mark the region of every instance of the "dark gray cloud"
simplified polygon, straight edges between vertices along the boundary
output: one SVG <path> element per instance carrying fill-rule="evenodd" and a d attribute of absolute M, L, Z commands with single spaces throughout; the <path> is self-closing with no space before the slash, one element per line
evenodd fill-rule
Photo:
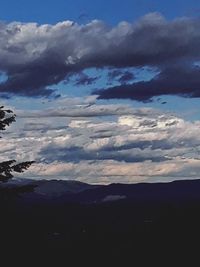
<path fill-rule="evenodd" d="M 133 80 L 134 78 L 134 74 L 128 71 L 125 71 L 122 76 L 118 79 L 119 82 L 123 84 Z"/>
<path fill-rule="evenodd" d="M 95 82 L 99 77 L 95 76 L 97 77 L 90 77 L 86 74 L 82 72 L 81 72 L 76 79 L 75 83 L 73 83 L 77 86 L 79 86 L 84 85 L 82 86 L 94 84 Z"/>
<path fill-rule="evenodd" d="M 116 70 L 109 71 L 108 74 L 108 81 L 110 81 L 110 82 L 114 80 L 115 78 L 119 78 L 122 74 L 123 76 L 123 71 L 122 70 L 114 69 Z"/>
<path fill-rule="evenodd" d="M 99 98 L 106 99 L 117 98 L 121 99 L 126 98 L 141 101 L 150 101 L 153 97 L 163 95 L 177 95 L 187 97 L 200 97 L 200 67 L 196 66 L 182 66 L 178 65 L 178 66 L 169 67 L 162 70 L 156 77 L 149 81 L 145 81 L 128 84 L 124 84 L 117 86 L 112 87 L 105 89 L 96 90 L 94 93 L 99 94 Z"/>
<path fill-rule="evenodd" d="M 11 23 L 7 24 L 2 22 L 0 25 L 0 70 L 6 73 L 8 79 L 0 84 L 0 92 L 4 93 L 17 94 L 29 96 L 50 96 L 54 91 L 48 87 L 64 80 L 71 75 L 77 74 L 85 69 L 93 67 L 99 68 L 103 68 L 107 67 L 121 69 L 130 67 L 145 66 L 154 66 L 163 69 L 163 66 L 171 66 L 176 63 L 187 62 L 187 63 L 200 60 L 200 20 L 197 18 L 179 18 L 172 21 L 166 21 L 159 13 L 153 13 L 145 16 L 134 23 L 121 22 L 116 27 L 110 27 L 101 21 L 95 20 L 85 25 L 79 25 L 73 22 L 67 21 L 53 25 L 39 25 L 35 23 Z M 177 90 L 182 94 L 187 93 L 185 88 Z M 125 94 L 129 95 L 129 87 L 126 87 Z M 143 83 L 137 85 L 143 90 Z M 137 95 L 135 99 L 145 98 Z M 146 99 L 150 98 L 152 94 L 150 92 Z M 128 80 L 127 75 L 123 79 Z M 167 91 L 166 86 L 163 90 Z"/>
<path fill-rule="evenodd" d="M 122 84 L 129 82 L 133 80 L 134 80 L 135 76 L 134 75 L 131 71 L 126 70 L 126 71 L 116 69 L 114 70 L 113 70 L 109 72 L 108 73 L 108 84 L 112 84 L 113 81 L 117 81 Z"/>

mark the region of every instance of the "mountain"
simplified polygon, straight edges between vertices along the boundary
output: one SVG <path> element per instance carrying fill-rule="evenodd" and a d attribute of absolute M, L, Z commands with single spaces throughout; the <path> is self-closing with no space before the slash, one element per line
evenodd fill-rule
<path fill-rule="evenodd" d="M 16 180 L 4 185 L 5 188 L 15 189 L 26 186 L 33 187 L 33 191 L 28 193 L 24 190 L 25 193 L 21 196 L 24 199 L 37 199 L 44 200 L 46 199 L 61 202 L 70 202 L 86 204 L 93 204 L 115 202 L 119 202 L 146 203 L 176 202 L 193 201 L 200 200 L 200 180 L 192 180 L 176 181 L 168 183 L 151 183 L 129 184 L 94 185 L 92 185 L 77 181 L 70 180 L 66 181 L 62 180 L 40 180 L 38 181 L 21 179 L 23 180 Z"/>
<path fill-rule="evenodd" d="M 78 193 L 84 191 L 88 189 L 92 189 L 97 187 L 99 186 L 91 185 L 82 182 L 71 180 L 55 180 L 57 179 L 49 180 L 43 180 L 21 179 L 13 179 L 8 182 L 1 185 L 3 188 L 17 191 L 19 189 L 24 188 L 24 189 L 28 187 L 33 188 L 32 195 L 32 196 L 36 197 L 47 198 L 57 198 L 62 196 L 66 194 L 73 194 Z M 26 193 L 25 189 L 23 193 Z M 28 195 L 30 195 L 30 192 L 28 192 Z M 27 196 L 27 194 L 24 195 Z"/>
<path fill-rule="evenodd" d="M 64 194 L 77 193 L 90 189 L 96 188 L 96 186 L 91 185 L 77 181 L 73 181 L 53 180 L 49 180 L 51 181 L 44 180 L 40 180 L 42 181 L 32 182 L 31 184 L 36 186 L 34 192 L 37 194 L 45 196 L 54 197 L 58 197 L 64 195 Z"/>
<path fill-rule="evenodd" d="M 0 227 L 1 243 L 4 251 L 12 252 L 17 250 L 19 255 L 32 252 L 30 259 L 42 252 L 42 256 L 50 262 L 51 256 L 55 256 L 56 260 L 62 257 L 65 261 L 70 259 L 74 261 L 95 256 L 95 262 L 99 262 L 103 259 L 110 258 L 115 261 L 121 256 L 121 266 L 129 266 L 123 262 L 127 259 L 133 263 L 137 257 L 141 261 L 152 256 L 163 255 L 164 262 L 170 256 L 182 257 L 187 254 L 189 250 L 193 251 L 197 248 L 195 244 L 199 242 L 200 234 L 200 180 L 177 181 L 169 183 L 156 183 L 95 185 L 91 185 L 75 181 L 43 180 L 39 181 L 29 180 L 13 181 L 0 187 L 0 206 L 1 214 Z M 100 266 L 106 266 L 105 260 Z"/>

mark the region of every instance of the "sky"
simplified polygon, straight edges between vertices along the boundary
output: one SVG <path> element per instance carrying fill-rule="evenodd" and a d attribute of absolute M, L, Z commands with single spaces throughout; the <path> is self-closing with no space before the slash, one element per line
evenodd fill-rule
<path fill-rule="evenodd" d="M 87 0 L 27 1 L 2 0 L 0 12 L 0 104 L 12 109 L 17 116 L 16 122 L 0 135 L 0 161 L 15 159 L 20 162 L 26 160 L 36 161 L 21 177 L 37 179 L 55 179 L 76 180 L 89 183 L 130 183 L 168 181 L 184 179 L 199 179 L 200 166 L 200 112 L 200 2 L 193 0 L 187 1 L 129 0 L 91 1 Z"/>

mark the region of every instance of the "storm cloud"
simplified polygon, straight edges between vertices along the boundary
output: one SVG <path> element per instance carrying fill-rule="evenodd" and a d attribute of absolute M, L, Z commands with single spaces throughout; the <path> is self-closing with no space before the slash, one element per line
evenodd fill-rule
<path fill-rule="evenodd" d="M 149 81 L 143 81 L 130 84 L 124 84 L 104 89 L 96 90 L 95 89 L 94 94 L 99 94 L 99 99 L 109 99 L 114 98 L 123 99 L 131 99 L 139 101 L 151 101 L 153 97 L 164 95 L 175 95 L 187 97 L 200 97 L 200 66 L 172 66 L 164 69 L 155 77 Z"/>
<path fill-rule="evenodd" d="M 57 84 L 72 75 L 77 74 L 86 69 L 91 68 L 113 68 L 121 69 L 131 67 L 154 66 L 161 71 L 160 75 L 151 81 L 151 87 L 155 87 L 156 93 L 147 92 L 145 83 L 126 85 L 124 95 L 139 100 L 148 99 L 155 95 L 161 94 L 166 91 L 174 90 L 174 94 L 178 94 L 192 96 L 199 96 L 196 88 L 192 91 L 192 84 L 184 87 L 178 85 L 173 77 L 168 87 L 164 86 L 161 81 L 165 79 L 166 71 L 169 75 L 169 68 L 173 72 L 173 65 L 187 62 L 189 66 L 200 59 L 200 20 L 191 18 L 178 18 L 169 22 L 161 15 L 157 13 L 153 13 L 145 16 L 133 23 L 123 22 L 113 27 L 106 25 L 103 21 L 94 20 L 88 24 L 82 25 L 69 21 L 65 21 L 54 25 L 45 24 L 41 25 L 34 23 L 21 23 L 15 22 L 6 24 L 2 22 L 0 25 L 0 71 L 4 72 L 7 78 L 5 81 L 0 84 L 0 92 L 3 94 L 16 94 L 28 96 L 48 96 L 57 94 L 50 86 Z M 114 89 L 108 89 L 107 94 L 101 93 L 101 97 L 108 98 L 112 97 L 111 90 L 115 97 L 121 96 L 119 87 Z M 144 90 L 145 97 L 137 96 L 130 96 L 130 91 L 136 91 L 136 84 L 139 92 Z M 84 80 L 80 83 L 89 83 L 93 81 L 87 77 L 86 81 Z M 194 72 L 195 78 L 197 70 L 191 68 L 190 71 Z"/>

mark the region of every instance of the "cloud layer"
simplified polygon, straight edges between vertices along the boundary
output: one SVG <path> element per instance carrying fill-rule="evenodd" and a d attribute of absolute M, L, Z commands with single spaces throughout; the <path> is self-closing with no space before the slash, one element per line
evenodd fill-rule
<path fill-rule="evenodd" d="M 112 87 L 102 90 L 95 90 L 94 94 L 99 94 L 99 99 L 108 99 L 115 98 L 122 99 L 127 98 L 144 102 L 152 100 L 153 97 L 164 95 L 176 95 L 188 97 L 200 97 L 200 66 L 188 66 L 176 65 L 178 66 L 167 67 L 164 69 L 154 78 L 149 81 L 143 81 L 130 84 L 124 84 L 117 86 Z"/>
<path fill-rule="evenodd" d="M 23 176 L 28 177 L 54 179 L 73 179 L 93 183 L 129 182 L 156 181 L 164 179 L 181 179 L 185 177 L 199 178 L 200 164 L 200 121 L 190 122 L 168 113 L 163 114 L 161 111 L 147 108 L 136 109 L 129 106 L 125 105 L 119 109 L 118 104 L 107 105 L 107 109 L 102 109 L 101 105 L 94 104 L 91 106 L 94 114 L 96 109 L 98 115 L 101 108 L 102 116 L 91 116 L 90 112 L 84 112 L 85 103 L 92 102 L 91 98 L 86 99 L 82 103 L 76 99 L 73 104 L 74 110 L 69 113 L 69 107 L 65 107 L 65 103 L 74 102 L 69 99 L 57 100 L 61 109 L 55 109 L 38 111 L 32 114 L 32 118 L 26 111 L 20 111 L 19 124 L 13 125 L 13 128 L 3 134 L 0 143 L 0 161 L 11 159 L 15 159 L 19 161 L 30 160 L 36 160 L 36 164 L 31 167 Z"/>
<path fill-rule="evenodd" d="M 81 74 L 84 69 L 91 68 L 123 68 L 132 67 L 153 66 L 159 69 L 161 73 L 149 83 L 138 83 L 122 87 L 110 88 L 104 92 L 100 92 L 102 98 L 125 97 L 140 100 L 150 99 L 152 96 L 160 94 L 180 94 L 186 96 L 199 97 L 198 79 L 196 78 L 199 73 L 199 69 L 191 68 L 192 64 L 200 59 L 200 20 L 189 18 L 178 18 L 172 21 L 168 21 L 161 15 L 157 13 L 153 13 L 145 16 L 133 23 L 123 22 L 114 27 L 110 27 L 101 21 L 95 20 L 85 25 L 79 25 L 70 21 L 66 21 L 53 25 L 39 25 L 35 23 L 21 23 L 15 22 L 7 24 L 2 22 L 0 26 L 0 70 L 7 75 L 7 80 L 0 84 L 0 92 L 30 96 L 49 96 L 55 92 L 48 87 L 68 79 L 69 75 L 80 74 L 80 78 L 76 84 L 90 84 L 95 81 L 96 77 L 92 78 Z M 189 82 L 184 86 L 181 80 L 184 76 L 184 72 L 188 70 L 189 66 L 189 77 L 195 77 L 195 81 Z M 173 78 L 174 74 L 174 64 L 178 66 L 184 64 L 185 68 L 180 70 L 178 82 Z M 130 82 L 133 77 L 130 73 L 125 73 L 121 81 L 123 83 Z M 171 81 L 165 86 L 165 82 L 169 76 Z"/>

